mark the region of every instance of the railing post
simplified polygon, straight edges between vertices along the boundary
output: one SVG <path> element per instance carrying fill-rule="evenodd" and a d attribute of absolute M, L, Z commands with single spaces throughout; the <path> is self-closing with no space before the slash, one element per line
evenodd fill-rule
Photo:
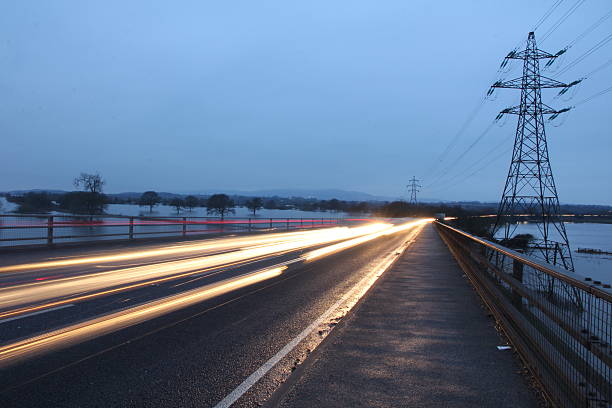
<path fill-rule="evenodd" d="M 250 232 L 252 228 L 252 224 L 251 219 L 250 217 L 248 220 L 248 231 Z"/>
<path fill-rule="evenodd" d="M 53 246 L 53 237 L 54 233 L 53 229 L 54 223 L 54 219 L 53 215 L 48 217 L 47 234 L 47 245 L 51 246 L 52 244 Z"/>
<path fill-rule="evenodd" d="M 269 222 L 269 226 L 271 230 L 273 227 L 273 222 L 272 218 L 270 218 Z"/>
<path fill-rule="evenodd" d="M 300 218 L 300 228 L 303 229 L 303 218 Z"/>
<path fill-rule="evenodd" d="M 289 230 L 289 220 L 287 217 L 286 222 L 286 230 Z"/>
<path fill-rule="evenodd" d="M 185 217 L 182 218 L 183 222 L 182 229 L 182 233 L 183 237 L 185 237 L 187 233 L 187 218 Z"/>
<path fill-rule="evenodd" d="M 523 274 L 524 264 L 514 258 L 513 262 L 513 266 L 512 273 L 513 277 L 521 283 L 523 283 Z M 514 305 L 517 309 L 522 308 L 522 297 L 516 289 L 512 289 L 512 297 Z"/>
<path fill-rule="evenodd" d="M 129 222 L 129 239 L 132 240 L 134 239 L 134 217 L 130 217 Z"/>

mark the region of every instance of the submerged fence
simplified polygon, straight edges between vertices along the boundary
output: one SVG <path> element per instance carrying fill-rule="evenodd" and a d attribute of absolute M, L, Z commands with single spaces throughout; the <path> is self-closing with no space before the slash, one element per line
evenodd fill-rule
<path fill-rule="evenodd" d="M 612 292 L 609 285 L 573 274 L 541 261 L 464 232 L 441 223 L 435 223 L 442 237 L 483 299 L 492 311 L 515 347 L 543 387 L 548 397 L 557 407 L 612 407 Z"/>
<path fill-rule="evenodd" d="M 65 215 L 34 215 L 0 214 L 0 248 L 18 247 L 28 245 L 46 245 L 51 246 L 56 244 L 103 240 L 124 239 L 131 240 L 148 237 L 169 237 L 176 236 L 183 237 L 216 233 L 305 229 L 337 226 L 349 221 L 342 218 L 288 218 L 232 217 L 223 219 L 214 217 L 165 217 L 90 215 L 85 216 Z"/>

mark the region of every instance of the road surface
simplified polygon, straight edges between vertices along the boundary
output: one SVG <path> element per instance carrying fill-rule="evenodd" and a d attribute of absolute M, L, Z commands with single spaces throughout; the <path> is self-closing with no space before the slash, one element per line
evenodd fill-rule
<path fill-rule="evenodd" d="M 273 234 L 191 242 L 174 245 L 141 245 L 135 248 L 118 248 L 51 259 L 23 254 L 12 263 L 5 257 L 0 269 L 0 405 L 4 407 L 193 406 L 259 406 L 321 340 L 375 278 L 418 234 L 424 223 L 413 223 L 405 226 L 368 226 L 348 232 L 326 230 L 295 234 Z"/>

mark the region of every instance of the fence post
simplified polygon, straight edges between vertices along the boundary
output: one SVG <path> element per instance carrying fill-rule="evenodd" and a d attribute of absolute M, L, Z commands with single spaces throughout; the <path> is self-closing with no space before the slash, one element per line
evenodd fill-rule
<path fill-rule="evenodd" d="M 134 217 L 130 217 L 129 222 L 129 238 L 130 240 L 134 239 Z"/>
<path fill-rule="evenodd" d="M 300 218 L 300 229 L 303 229 L 303 218 Z"/>
<path fill-rule="evenodd" d="M 512 273 L 513 277 L 521 283 L 523 282 L 523 272 L 524 264 L 518 260 L 514 259 L 513 262 L 513 266 Z M 518 291 L 513 289 L 512 292 L 512 297 L 514 305 L 517 309 L 522 308 L 522 297 Z"/>
<path fill-rule="evenodd" d="M 248 223 L 248 231 L 250 232 L 252 228 L 251 218 L 249 216 Z"/>
<path fill-rule="evenodd" d="M 289 230 L 289 218 L 287 218 L 286 221 L 286 230 Z"/>
<path fill-rule="evenodd" d="M 269 228 L 272 229 L 273 227 L 273 223 L 272 218 L 270 218 L 269 223 Z"/>
<path fill-rule="evenodd" d="M 49 246 L 53 245 L 53 237 L 54 233 L 53 231 L 54 219 L 53 215 L 48 217 L 47 234 L 47 245 L 49 245 Z"/>
<path fill-rule="evenodd" d="M 183 217 L 182 233 L 183 237 L 185 237 L 187 232 L 187 218 L 185 217 Z"/>

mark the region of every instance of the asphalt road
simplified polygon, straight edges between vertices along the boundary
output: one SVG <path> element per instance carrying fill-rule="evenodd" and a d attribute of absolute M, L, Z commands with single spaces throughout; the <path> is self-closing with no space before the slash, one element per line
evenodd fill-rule
<path fill-rule="evenodd" d="M 311 261 L 290 263 L 281 274 L 215 296 L 168 313 L 67 347 L 22 359 L 0 368 L 0 407 L 64 407 L 215 406 L 269 359 L 297 336 L 385 258 L 405 242 L 410 231 L 385 236 Z M 132 289 L 65 304 L 59 308 L 45 309 L 44 313 L 0 321 L 0 342 L 4 346 L 43 332 L 132 308 L 138 305 L 199 288 L 296 259 L 321 245 L 281 251 L 227 267 L 213 268 L 199 274 L 173 278 L 163 282 L 142 285 Z M 39 268 L 0 274 L 0 284 L 7 288 L 43 277 L 68 281 L 102 271 L 189 260 L 197 255 L 183 251 L 179 254 L 153 256 L 144 261 L 120 260 L 97 263 Z M 322 333 L 315 332 L 293 349 L 237 401 L 235 406 L 257 406 L 263 402 L 307 355 Z M 19 262 L 35 262 L 50 258 L 48 253 L 30 256 L 23 255 Z M 208 255 L 231 254 L 236 250 L 225 247 L 210 249 Z M 82 294 L 71 293 L 37 303 L 69 299 Z M 114 255 L 116 249 L 111 248 L 95 255 Z M 76 254 L 63 254 L 62 259 L 75 259 Z M 158 245 L 154 248 L 167 248 L 169 245 Z M 144 250 L 153 246 L 139 246 Z"/>

